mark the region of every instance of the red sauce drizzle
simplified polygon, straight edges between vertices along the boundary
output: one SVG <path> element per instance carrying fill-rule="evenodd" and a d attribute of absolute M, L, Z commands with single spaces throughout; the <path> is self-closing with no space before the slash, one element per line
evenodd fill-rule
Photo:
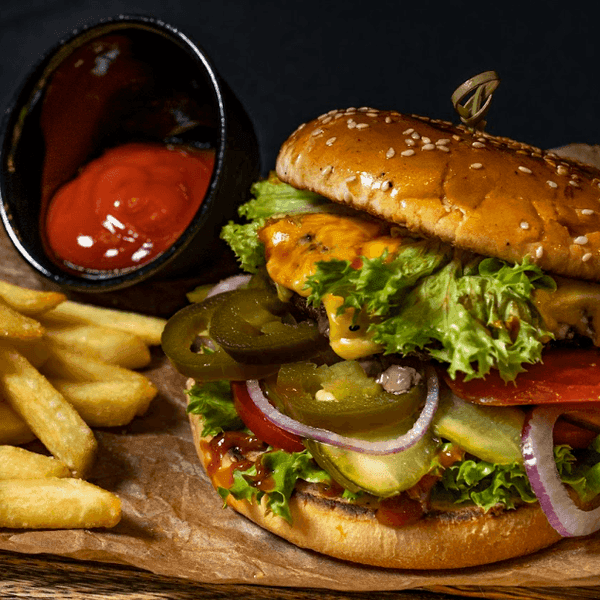
<path fill-rule="evenodd" d="M 239 431 L 228 431 L 217 435 L 208 442 L 202 441 L 202 450 L 209 458 L 206 470 L 214 485 L 228 488 L 234 483 L 233 474 L 234 470 L 246 471 L 256 463 L 257 474 L 251 478 L 254 486 L 263 491 L 270 491 L 273 487 L 271 474 L 262 464 L 260 460 L 255 463 L 245 458 L 234 460 L 226 467 L 222 466 L 223 458 L 233 448 L 238 448 L 241 454 L 245 454 L 250 451 L 261 451 L 265 449 L 265 444 L 258 438 Z"/>

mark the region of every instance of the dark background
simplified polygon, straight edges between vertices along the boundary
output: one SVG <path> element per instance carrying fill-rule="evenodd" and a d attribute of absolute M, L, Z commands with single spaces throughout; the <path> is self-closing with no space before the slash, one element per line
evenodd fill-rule
<path fill-rule="evenodd" d="M 154 15 L 183 30 L 207 52 L 218 71 L 242 101 L 256 126 L 263 160 L 263 173 L 272 167 L 280 144 L 298 124 L 333 108 L 367 105 L 458 121 L 449 98 L 457 86 L 480 71 L 497 70 L 502 80 L 489 113 L 487 131 L 548 148 L 573 142 L 600 143 L 599 74 L 600 35 L 594 4 L 566 2 L 443 2 L 427 0 L 398 1 L 337 1 L 211 0 L 85 1 L 79 0 L 0 0 L 0 102 L 4 108 L 27 70 L 45 50 L 83 24 L 121 13 Z"/>

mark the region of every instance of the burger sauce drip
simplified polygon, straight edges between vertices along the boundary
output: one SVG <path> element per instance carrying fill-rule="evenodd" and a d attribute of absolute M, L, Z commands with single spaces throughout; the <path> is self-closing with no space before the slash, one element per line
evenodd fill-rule
<path fill-rule="evenodd" d="M 227 467 L 223 467 L 222 463 L 225 456 L 231 449 L 238 449 L 242 455 L 252 451 L 261 451 L 265 449 L 265 444 L 258 438 L 239 431 L 230 431 L 222 433 L 208 441 L 202 441 L 202 450 L 210 458 L 206 469 L 209 476 L 216 487 L 229 488 L 234 483 L 233 474 L 235 470 L 244 471 L 249 470 L 252 466 L 256 466 L 256 475 L 249 476 L 253 486 L 262 491 L 267 492 L 273 490 L 273 482 L 270 471 L 267 470 L 259 459 L 255 462 L 245 458 L 233 459 Z"/>
<path fill-rule="evenodd" d="M 180 236 L 193 219 L 207 191 L 214 164 L 214 152 L 210 150 L 194 150 L 144 143 L 130 143 L 109 150 L 85 166 L 75 178 L 61 187 L 50 201 L 46 219 L 46 240 L 57 261 L 71 267 L 94 271 L 124 269 L 145 264 L 170 247 Z"/>
<path fill-rule="evenodd" d="M 414 524 L 420 520 L 428 508 L 430 493 L 433 487 L 442 476 L 431 473 L 425 475 L 416 485 L 402 493 L 382 500 L 376 512 L 376 518 L 382 524 L 394 527 L 400 527 Z M 442 468 L 447 468 L 464 457 L 464 451 L 454 445 L 438 453 L 438 462 Z"/>

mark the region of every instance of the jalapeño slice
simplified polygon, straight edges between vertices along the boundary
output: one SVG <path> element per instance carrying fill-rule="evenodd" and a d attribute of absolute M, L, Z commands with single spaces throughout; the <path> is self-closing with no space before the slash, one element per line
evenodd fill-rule
<path fill-rule="evenodd" d="M 192 347 L 199 336 L 208 337 L 208 332 L 211 320 L 217 308 L 222 305 L 233 292 L 227 292 L 210 297 L 202 302 L 190 305 L 180 310 L 168 320 L 163 332 L 161 342 L 163 350 L 175 368 L 182 374 L 202 381 L 231 380 L 243 380 L 264 377 L 277 371 L 278 364 L 249 365 L 240 363 L 228 354 L 212 340 L 198 351 L 194 351 Z"/>
<path fill-rule="evenodd" d="M 327 345 L 327 339 L 319 333 L 317 325 L 310 322 L 296 322 L 291 313 L 291 305 L 281 301 L 273 291 L 262 289 L 245 289 L 232 292 L 215 310 L 209 326 L 210 335 L 231 357 L 242 363 L 262 365 L 276 363 L 280 364 L 307 358 L 314 355 Z"/>

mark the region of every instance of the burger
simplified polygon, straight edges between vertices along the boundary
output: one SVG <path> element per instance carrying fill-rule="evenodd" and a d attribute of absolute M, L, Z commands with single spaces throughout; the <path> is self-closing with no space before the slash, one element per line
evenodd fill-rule
<path fill-rule="evenodd" d="M 567 536 L 589 536 L 600 527 L 600 350 L 600 171 L 531 146 L 444 121 L 367 108 L 331 111 L 299 127 L 280 148 L 275 171 L 252 187 L 253 198 L 240 208 L 240 221 L 227 224 L 221 234 L 236 254 L 244 274 L 190 294 L 191 303 L 168 320 L 162 346 L 175 367 L 188 378 L 189 413 L 198 454 L 211 481 L 226 505 L 296 545 L 345 560 L 386 568 L 435 569 L 470 567 L 536 552 Z"/>

